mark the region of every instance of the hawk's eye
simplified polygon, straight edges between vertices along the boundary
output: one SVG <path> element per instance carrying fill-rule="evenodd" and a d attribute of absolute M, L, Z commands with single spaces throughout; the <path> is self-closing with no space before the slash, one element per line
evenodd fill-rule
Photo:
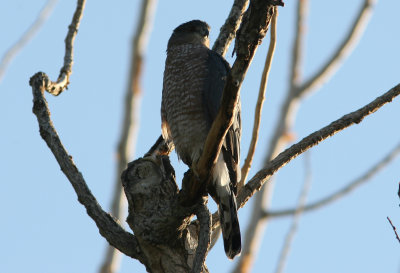
<path fill-rule="evenodd" d="M 209 36 L 209 32 L 208 28 L 203 27 L 199 29 L 199 32 L 202 36 L 207 38 Z"/>

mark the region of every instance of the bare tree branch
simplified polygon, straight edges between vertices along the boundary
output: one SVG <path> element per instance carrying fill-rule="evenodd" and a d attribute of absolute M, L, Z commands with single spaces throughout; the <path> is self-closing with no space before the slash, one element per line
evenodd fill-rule
<path fill-rule="evenodd" d="M 344 40 L 333 54 L 321 68 L 312 76 L 300 86 L 296 90 L 296 96 L 302 96 L 314 90 L 320 86 L 328 80 L 336 71 L 343 62 L 351 53 L 357 44 L 367 25 L 371 17 L 373 8 L 377 0 L 365 0 L 356 18 Z"/>
<path fill-rule="evenodd" d="M 278 13 L 278 9 L 275 7 L 274 14 L 271 21 L 270 40 L 268 52 L 266 58 L 261 80 L 258 97 L 256 105 L 252 137 L 249 149 L 243 166 L 241 170 L 241 180 L 239 184 L 239 188 L 241 188 L 246 180 L 251 166 L 255 151 L 258 139 L 258 134 L 261 120 L 261 116 L 263 104 L 265 97 L 265 93 L 272 61 L 276 44 L 276 26 Z"/>
<path fill-rule="evenodd" d="M 125 98 L 123 121 L 120 138 L 117 150 L 117 164 L 113 198 L 111 208 L 111 214 L 121 221 L 124 217 L 125 200 L 122 196 L 122 188 L 120 180 L 120 175 L 127 165 L 129 160 L 134 153 L 134 148 L 137 138 L 141 90 L 140 82 L 144 55 L 152 25 L 155 8 L 157 4 L 157 0 L 143 0 L 141 6 L 140 17 L 135 30 L 131 50 L 131 60 L 129 78 Z M 100 269 L 100 273 L 110 273 L 117 272 L 120 264 L 120 253 L 111 246 L 107 246 L 103 264 Z"/>
<path fill-rule="evenodd" d="M 308 0 L 299 0 L 297 6 L 296 23 L 295 27 L 296 29 L 291 58 L 290 75 L 289 74 L 290 84 L 289 91 L 291 94 L 301 81 L 302 67 L 303 50 L 305 38 L 306 22 L 307 13 L 308 9 Z"/>
<path fill-rule="evenodd" d="M 334 202 L 352 192 L 360 186 L 368 182 L 369 181 L 384 168 L 394 160 L 400 153 L 400 142 L 395 148 L 391 150 L 388 154 L 373 166 L 365 173 L 353 181 L 349 183 L 344 187 L 326 197 L 322 199 L 305 206 L 304 211 L 306 212 L 321 208 L 329 204 Z M 280 217 L 293 215 L 296 211 L 295 207 L 293 209 L 288 209 L 273 211 L 265 211 L 263 217 L 269 217 L 267 218 L 276 217 Z"/>
<path fill-rule="evenodd" d="M 279 169 L 284 166 L 290 161 L 302 153 L 313 147 L 322 141 L 331 136 L 352 125 L 360 123 L 365 117 L 373 113 L 387 103 L 391 102 L 394 98 L 400 94 L 400 83 L 382 95 L 363 107 L 346 115 L 317 131 L 302 139 L 301 141 L 282 152 L 254 176 L 242 189 L 238 195 L 237 200 L 240 208 L 244 205 L 255 192 L 259 190 L 272 175 Z"/>
<path fill-rule="evenodd" d="M 210 246 L 211 240 L 211 215 L 207 207 L 207 202 L 203 202 L 197 206 L 195 211 L 200 225 L 200 229 L 198 239 L 198 245 L 196 249 L 196 253 L 194 261 L 192 273 L 198 273 L 202 272 L 204 265 L 205 260 Z M 208 199 L 204 197 L 205 201 Z"/>
<path fill-rule="evenodd" d="M 73 162 L 72 158 L 63 146 L 50 118 L 50 114 L 47 103 L 44 97 L 44 92 L 49 80 L 46 74 L 38 72 L 29 80 L 32 87 L 33 97 L 33 112 L 36 116 L 39 124 L 40 134 L 54 155 L 63 172 L 71 183 L 78 197 L 78 201 L 85 206 L 87 213 L 95 222 L 101 235 L 112 245 L 128 256 L 137 259 L 143 263 L 145 259 L 140 252 L 138 243 L 135 236 L 125 231 L 110 214 L 104 212 L 91 192 L 86 183 L 82 175 Z"/>
<path fill-rule="evenodd" d="M 77 34 L 81 18 L 82 18 L 83 12 L 86 2 L 86 0 L 78 0 L 76 9 L 74 13 L 72 21 L 68 28 L 69 29 L 67 35 L 65 39 L 65 51 L 64 62 L 63 66 L 60 71 L 60 74 L 56 82 L 53 82 L 49 80 L 47 81 L 47 85 L 45 86 L 45 90 L 53 95 L 57 96 L 63 92 L 67 87 L 69 83 L 69 78 L 72 72 L 73 58 L 73 46 L 76 35 Z"/>
<path fill-rule="evenodd" d="M 284 268 L 287 262 L 287 260 L 294 237 L 297 231 L 301 215 L 302 215 L 312 180 L 311 173 L 311 165 L 309 152 L 304 154 L 304 161 L 305 175 L 303 187 L 302 191 L 301 191 L 298 203 L 292 222 L 291 226 L 286 236 L 284 244 L 282 248 L 280 256 L 278 260 L 278 265 L 276 271 L 278 273 L 284 272 Z"/>
<path fill-rule="evenodd" d="M 23 34 L 18 41 L 9 48 L 5 53 L 2 58 L 0 62 L 0 83 L 4 75 L 6 70 L 14 58 L 33 38 L 37 33 L 44 23 L 47 20 L 55 6 L 58 0 L 48 0 L 44 6 L 39 13 L 35 20 L 30 26 Z"/>
<path fill-rule="evenodd" d="M 223 57 L 226 53 L 232 40 L 235 38 L 236 32 L 239 26 L 242 19 L 242 16 L 248 4 L 249 0 L 235 0 L 233 4 L 230 12 L 223 26 L 221 27 L 219 35 L 214 44 L 212 49 L 218 53 Z"/>

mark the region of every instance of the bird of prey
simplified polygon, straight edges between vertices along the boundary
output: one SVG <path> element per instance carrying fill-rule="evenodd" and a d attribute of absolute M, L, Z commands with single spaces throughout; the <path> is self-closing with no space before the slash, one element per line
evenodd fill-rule
<path fill-rule="evenodd" d="M 168 42 L 163 83 L 161 113 L 163 138 L 174 143 L 178 156 L 184 163 L 190 167 L 197 162 L 201 155 L 206 138 L 219 109 L 225 82 L 230 70 L 230 66 L 222 56 L 209 49 L 209 25 L 201 20 L 193 20 L 178 26 L 173 32 Z M 241 250 L 241 240 L 236 203 L 237 183 L 240 178 L 240 170 L 239 165 L 241 126 L 240 113 L 240 105 L 238 103 L 233 124 L 230 128 L 224 140 L 222 148 L 212 172 L 210 183 L 211 188 L 218 205 L 225 251 L 228 258 L 233 259 Z"/>

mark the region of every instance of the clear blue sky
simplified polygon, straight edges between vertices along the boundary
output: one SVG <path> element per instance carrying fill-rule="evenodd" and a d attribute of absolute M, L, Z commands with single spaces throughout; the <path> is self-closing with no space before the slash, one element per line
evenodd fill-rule
<path fill-rule="evenodd" d="M 95 224 L 78 202 L 75 193 L 39 134 L 37 121 L 32 112 L 32 96 L 28 81 L 35 72 L 44 71 L 54 80 L 58 75 L 64 57 L 64 39 L 77 1 L 60 0 L 51 16 L 39 33 L 13 61 L 0 84 L 0 122 L 1 126 L 0 149 L 0 207 L 2 211 L 0 234 L 0 272 L 97 272 L 107 243 L 99 234 Z M 88 1 L 75 43 L 75 61 L 69 89 L 58 97 L 47 96 L 54 123 L 66 148 L 73 158 L 100 204 L 108 211 L 115 174 L 115 150 L 119 134 L 132 33 L 138 17 L 139 1 Z M 399 201 L 396 195 L 400 175 L 399 158 L 369 183 L 339 202 L 303 216 L 289 256 L 286 272 L 400 272 L 399 245 L 386 219 L 389 215 L 400 230 Z M 378 1 L 375 12 L 360 43 L 338 72 L 315 94 L 305 99 L 299 110 L 294 130 L 298 140 L 341 116 L 362 106 L 400 82 L 399 64 L 400 60 L 399 1 Z M 400 141 L 400 102 L 398 98 L 361 123 L 342 132 L 311 150 L 312 184 L 309 201 L 319 199 L 357 177 L 382 157 Z M 207 21 L 212 27 L 210 38 L 213 42 L 228 13 L 232 1 L 171 1 L 159 1 L 145 61 L 140 129 L 136 157 L 147 151 L 160 133 L 159 113 L 166 44 L 172 30 L 185 21 L 199 19 Z M 344 36 L 362 1 L 310 1 L 304 64 L 304 77 L 309 76 L 323 63 Z M 279 9 L 277 47 L 270 78 L 263 115 L 259 146 L 250 176 L 261 168 L 266 147 L 287 87 L 289 59 L 293 37 L 295 1 L 286 1 L 286 6 Z M 2 2 L 0 11 L 1 56 L 32 23 L 45 1 L 14 0 Z M 249 144 L 253 113 L 260 76 L 268 44 L 266 39 L 258 50 L 242 89 L 243 128 L 242 155 L 244 159 Z M 296 202 L 305 175 L 301 156 L 279 171 L 272 207 L 277 208 L 292 207 Z M 253 272 L 273 272 L 290 221 L 286 218 L 273 221 L 268 227 Z M 211 272 L 229 272 L 235 263 L 226 259 L 220 240 L 206 260 Z M 145 272 L 144 266 L 124 256 L 120 272 Z M 239 214 L 243 234 L 252 208 L 249 203 Z M 172 154 L 172 160 L 179 178 L 186 169 Z"/>

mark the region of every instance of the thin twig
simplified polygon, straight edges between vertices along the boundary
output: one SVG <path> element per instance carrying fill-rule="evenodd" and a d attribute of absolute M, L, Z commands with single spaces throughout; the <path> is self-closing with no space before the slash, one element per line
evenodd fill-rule
<path fill-rule="evenodd" d="M 203 266 L 210 246 L 211 238 L 211 215 L 207 207 L 207 201 L 198 205 L 195 210 L 196 216 L 199 221 L 200 227 L 198 238 L 198 244 L 193 264 L 192 273 L 198 273 L 202 272 Z"/>
<path fill-rule="evenodd" d="M 78 0 L 76 9 L 73 16 L 72 21 L 68 28 L 68 32 L 65 41 L 65 51 L 64 62 L 63 66 L 60 71 L 60 74 L 56 82 L 48 81 L 45 87 L 46 91 L 53 95 L 57 96 L 63 92 L 67 87 L 69 83 L 69 78 L 72 72 L 73 58 L 73 47 L 75 38 L 79 28 L 81 17 L 82 19 L 83 11 L 87 0 Z"/>
<path fill-rule="evenodd" d="M 9 48 L 5 53 L 2 58 L 0 62 L 0 83 L 4 75 L 6 70 L 12 61 L 15 57 L 34 37 L 38 32 L 50 15 L 56 4 L 58 0 L 48 0 L 40 12 L 35 20 L 30 26 L 23 34 L 18 41 Z"/>
<path fill-rule="evenodd" d="M 303 211 L 307 212 L 321 208 L 347 195 L 352 192 L 359 187 L 369 181 L 377 174 L 383 169 L 391 163 L 400 153 L 400 142 L 384 157 L 380 160 L 366 172 L 356 179 L 337 191 L 322 199 L 305 206 Z M 265 211 L 263 217 L 278 217 L 289 216 L 294 214 L 296 210 L 295 208 L 291 209 L 287 209 L 274 211 Z"/>
<path fill-rule="evenodd" d="M 117 165 L 114 186 L 114 190 L 111 208 L 111 214 L 121 221 L 124 217 L 124 213 L 125 199 L 122 194 L 122 188 L 120 180 L 121 173 L 126 167 L 131 157 L 134 153 L 134 148 L 137 138 L 141 90 L 140 82 L 144 55 L 152 25 L 155 8 L 157 4 L 157 0 L 143 0 L 141 6 L 140 18 L 134 33 L 131 51 L 131 60 L 129 78 L 125 96 L 123 121 L 120 138 L 117 150 Z M 117 272 L 120 262 L 120 254 L 113 246 L 107 246 L 107 248 L 103 263 L 100 269 L 100 273 L 110 273 Z"/>
<path fill-rule="evenodd" d="M 77 195 L 79 202 L 84 205 L 88 214 L 95 222 L 101 235 L 112 245 L 128 256 L 137 259 L 144 264 L 145 259 L 140 250 L 136 237 L 122 228 L 111 215 L 105 212 L 98 203 L 88 187 L 81 173 L 73 162 L 72 157 L 68 153 L 61 142 L 50 118 L 50 112 L 44 94 L 46 85 L 49 80 L 47 75 L 41 72 L 37 72 L 30 80 L 30 84 L 32 88 L 33 96 L 33 112 L 36 116 L 38 121 L 41 136 L 52 152 L 61 168 L 73 187 Z"/>
<path fill-rule="evenodd" d="M 233 4 L 230 12 L 223 26 L 221 27 L 219 35 L 214 44 L 212 49 L 218 53 L 223 57 L 226 53 L 230 44 L 235 37 L 236 33 L 242 19 L 242 16 L 248 4 L 249 0 L 235 0 Z"/>
<path fill-rule="evenodd" d="M 265 98 L 265 94 L 270 70 L 276 44 L 276 24 L 277 22 L 278 10 L 276 6 L 274 9 L 274 14 L 271 21 L 270 40 L 268 52 L 266 58 L 259 90 L 258 98 L 255 111 L 254 118 L 254 122 L 251 141 L 249 149 L 243 166 L 241 170 L 241 180 L 239 184 L 239 188 L 241 188 L 246 180 L 251 166 L 255 151 L 258 139 L 259 130 L 260 126 L 263 103 Z"/>
<path fill-rule="evenodd" d="M 293 145 L 289 148 L 282 152 L 254 176 L 242 189 L 238 195 L 237 201 L 240 207 L 244 206 L 251 196 L 263 186 L 274 173 L 293 159 L 302 153 L 315 146 L 327 138 L 330 137 L 352 125 L 358 124 L 367 116 L 373 113 L 379 109 L 384 105 L 390 102 L 400 94 L 400 84 L 399 84 L 363 107 L 342 117 L 328 125 L 304 138 L 296 144 Z"/>
<path fill-rule="evenodd" d="M 300 218 L 304 210 L 304 207 L 312 181 L 311 170 L 311 165 L 309 152 L 304 154 L 304 161 L 305 175 L 303 187 L 302 191 L 301 191 L 297 207 L 292 222 L 291 226 L 286 236 L 284 244 L 282 248 L 280 256 L 278 260 L 278 265 L 276 271 L 278 273 L 284 272 L 284 268 L 287 262 L 287 260 L 293 240 L 298 228 Z"/>
<path fill-rule="evenodd" d="M 317 88 L 327 81 L 337 70 L 343 62 L 351 53 L 357 44 L 361 37 L 370 19 L 372 14 L 373 8 L 377 0 L 365 0 L 357 16 L 348 33 L 342 42 L 336 50 L 332 55 L 320 69 L 312 76 L 300 86 L 296 89 L 296 96 L 302 96 L 309 93 Z"/>
<path fill-rule="evenodd" d="M 387 218 L 389 222 L 392 227 L 395 234 L 396 238 L 399 242 L 400 244 L 400 239 L 398 234 L 397 233 L 396 228 L 393 224 L 390 218 L 388 216 Z"/>

